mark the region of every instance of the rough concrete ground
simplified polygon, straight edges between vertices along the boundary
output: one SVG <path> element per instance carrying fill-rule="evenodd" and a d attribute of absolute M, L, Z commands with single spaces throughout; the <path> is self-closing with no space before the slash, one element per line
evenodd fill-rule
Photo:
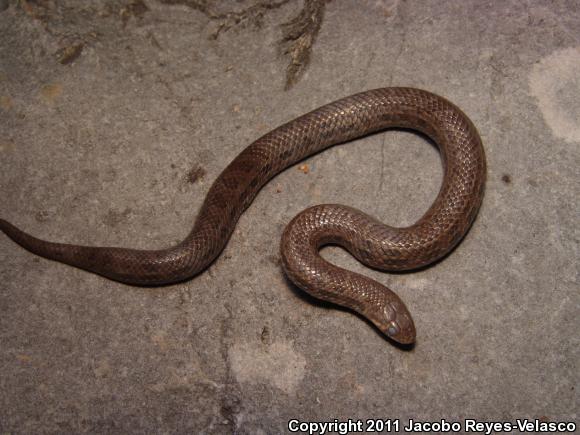
<path fill-rule="evenodd" d="M 519 418 L 580 422 L 579 194 L 580 189 L 580 6 L 574 1 L 529 2 L 337 0 L 327 3 L 317 39 L 313 37 L 309 65 L 293 86 L 284 90 L 289 57 L 280 54 L 281 25 L 301 13 L 302 2 L 290 1 L 242 20 L 224 13 L 258 4 L 247 2 L 97 0 L 93 2 L 45 0 L 0 1 L 0 215 L 36 235 L 59 241 L 144 248 L 164 247 L 184 238 L 210 185 L 226 164 L 250 142 L 283 122 L 327 102 L 366 89 L 395 85 L 425 88 L 453 100 L 472 118 L 484 141 L 489 167 L 486 197 L 475 226 L 455 252 L 438 265 L 416 273 L 392 275 L 368 270 L 339 249 L 325 249 L 325 257 L 390 285 L 412 311 L 418 331 L 417 345 L 408 352 L 392 345 L 356 315 L 312 302 L 286 281 L 278 264 L 278 245 L 283 228 L 296 213 L 312 204 L 336 202 L 358 207 L 394 226 L 413 223 L 434 200 L 442 176 L 437 150 L 409 132 L 384 132 L 328 150 L 285 172 L 266 186 L 241 220 L 226 250 L 207 272 L 185 283 L 157 289 L 130 287 L 36 257 L 0 236 L 0 433 L 215 433 L 270 434 L 287 432 L 287 420 L 385 419 L 514 421 Z"/>

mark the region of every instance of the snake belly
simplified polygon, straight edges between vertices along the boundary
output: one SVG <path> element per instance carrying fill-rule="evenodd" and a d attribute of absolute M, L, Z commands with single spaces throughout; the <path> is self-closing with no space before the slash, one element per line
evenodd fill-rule
<path fill-rule="evenodd" d="M 451 102 L 427 91 L 411 88 L 381 88 L 360 93 L 336 101 L 297 118 L 271 131 L 248 146 L 227 166 L 210 188 L 190 234 L 177 246 L 159 250 L 142 250 L 114 247 L 93 247 L 49 242 L 29 235 L 1 218 L 0 229 L 22 247 L 40 256 L 84 269 L 124 283 L 146 286 L 170 284 L 188 279 L 206 269 L 225 247 L 240 216 L 265 184 L 278 173 L 301 160 L 330 146 L 391 127 L 409 128 L 427 135 L 439 146 L 444 172 L 441 188 L 432 206 L 415 224 L 405 228 L 390 227 L 352 207 L 332 204 L 318 205 L 299 213 L 284 230 L 281 245 L 282 265 L 289 278 L 299 287 L 315 297 L 350 308 L 368 319 L 390 338 L 401 343 L 412 343 L 415 339 L 415 327 L 407 308 L 397 295 L 381 284 L 362 275 L 340 268 L 324 260 L 318 252 L 326 244 L 340 245 L 369 267 L 390 271 L 410 270 L 427 265 L 447 254 L 464 236 L 473 222 L 482 201 L 486 174 L 485 155 L 480 137 L 469 118 Z"/>

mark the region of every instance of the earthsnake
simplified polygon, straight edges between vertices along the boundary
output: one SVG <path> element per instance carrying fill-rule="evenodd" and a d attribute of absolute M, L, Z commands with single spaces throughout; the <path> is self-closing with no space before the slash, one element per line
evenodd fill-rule
<path fill-rule="evenodd" d="M 418 222 L 406 228 L 391 227 L 360 211 L 346 206 L 332 204 L 316 205 L 298 214 L 284 230 L 281 245 L 282 265 L 289 278 L 299 287 L 315 297 L 350 308 L 368 319 L 387 336 L 399 343 L 412 343 L 415 339 L 415 326 L 407 308 L 397 295 L 378 282 L 331 264 L 319 255 L 321 246 L 332 244 L 344 247 L 361 262 L 373 268 L 389 271 L 399 271 L 420 268 L 444 256 L 461 240 L 473 222 L 482 201 L 486 174 L 485 156 L 481 140 L 473 124 L 460 109 L 445 99 L 426 91 L 410 88 L 384 88 L 364 92 L 338 100 L 297 118 L 271 131 L 248 146 L 227 166 L 210 188 L 190 234 L 177 246 L 160 250 L 139 250 L 114 247 L 89 247 L 48 242 L 31 236 L 4 220 L 0 220 L 0 229 L 18 244 L 35 254 L 81 268 L 124 283 L 147 286 L 169 284 L 185 280 L 203 271 L 220 253 L 227 243 L 240 216 L 265 184 L 278 173 L 301 160 L 330 146 L 391 127 L 409 128 L 425 134 L 438 145 L 442 159 L 444 174 L 440 190 L 433 204 Z"/>

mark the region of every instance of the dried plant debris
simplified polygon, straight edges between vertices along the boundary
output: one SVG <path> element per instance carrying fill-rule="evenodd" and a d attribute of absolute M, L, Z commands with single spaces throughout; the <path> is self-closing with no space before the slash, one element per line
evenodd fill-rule
<path fill-rule="evenodd" d="M 105 18 L 113 16 L 118 16 L 124 25 L 132 17 L 140 19 L 149 11 L 149 8 L 144 0 L 103 0 L 88 2 L 79 2 L 72 0 L 19 0 L 18 5 L 28 16 L 45 24 L 49 24 L 60 29 L 60 33 L 69 30 L 71 26 L 86 26 L 88 23 L 94 25 L 94 18 Z"/>
<path fill-rule="evenodd" d="M 79 58 L 85 49 L 90 46 L 100 37 L 103 24 L 94 18 L 120 18 L 124 28 L 130 18 L 141 19 L 149 9 L 144 0 L 103 0 L 88 2 L 78 2 L 74 0 L 19 0 L 17 4 L 25 17 L 29 17 L 39 24 L 43 30 L 53 37 L 48 43 L 53 50 L 56 45 L 57 49 L 53 52 L 56 59 L 61 65 L 69 65 Z"/>
<path fill-rule="evenodd" d="M 19 4 L 24 12 L 34 19 L 39 21 L 44 22 L 48 19 L 51 9 L 55 8 L 51 1 L 46 0 L 20 0 Z"/>
<path fill-rule="evenodd" d="M 290 57 L 290 63 L 287 67 L 285 89 L 289 90 L 302 76 L 310 61 L 312 47 L 320 30 L 323 19 L 325 7 L 327 0 L 304 0 L 303 8 L 297 16 L 288 22 L 283 24 L 283 37 L 280 43 L 281 52 Z M 212 20 L 218 21 L 218 28 L 211 36 L 216 40 L 222 31 L 226 31 L 235 26 L 240 26 L 244 27 L 250 25 L 258 28 L 262 27 L 264 17 L 267 11 L 279 8 L 291 0 L 262 1 L 239 11 L 219 12 L 215 9 L 214 1 L 210 0 L 158 0 L 165 4 L 182 5 L 189 7 L 202 13 Z"/>
<path fill-rule="evenodd" d="M 64 47 L 57 51 L 56 56 L 59 62 L 64 65 L 70 64 L 76 60 L 81 54 L 85 46 L 84 42 L 78 42 Z"/>
<path fill-rule="evenodd" d="M 289 2 L 291 0 L 281 0 L 277 2 L 263 2 L 256 4 L 238 12 L 232 12 L 225 14 L 225 17 L 221 18 L 221 22 L 217 29 L 212 36 L 216 40 L 220 32 L 226 31 L 235 26 L 239 26 L 243 27 L 252 26 L 255 28 L 261 28 L 263 24 L 263 19 L 265 15 L 266 11 L 276 9 Z"/>
<path fill-rule="evenodd" d="M 323 19 L 326 0 L 304 0 L 304 6 L 301 12 L 293 19 L 283 25 L 284 31 L 284 36 L 281 42 L 282 49 L 284 54 L 290 56 L 290 63 L 287 68 L 285 89 L 288 90 L 300 79 L 308 65 L 311 57 L 311 49 L 320 30 Z"/>
<path fill-rule="evenodd" d="M 58 0 L 19 0 L 17 4 L 25 14 L 40 23 L 49 34 L 60 39 L 59 48 L 55 54 L 57 61 L 64 65 L 72 64 L 94 40 L 98 39 L 100 26 L 93 18 L 119 17 L 124 28 L 131 19 L 140 20 L 150 11 L 147 0 L 101 0 L 93 2 L 81 2 Z M 285 90 L 290 89 L 302 76 L 310 62 L 312 47 L 321 28 L 326 3 L 331 0 L 303 0 L 302 9 L 294 18 L 282 25 L 283 35 L 279 43 L 280 52 L 290 60 L 286 71 Z M 231 0 L 157 0 L 162 3 L 172 5 L 182 5 L 198 11 L 216 23 L 216 28 L 210 38 L 217 39 L 221 33 L 236 27 L 249 27 L 260 28 L 263 24 L 265 16 L 271 11 L 291 2 L 300 3 L 295 0 L 253 0 L 251 4 L 231 10 L 225 10 L 232 4 Z M 243 3 L 239 0 L 237 4 Z"/>
<path fill-rule="evenodd" d="M 291 0 L 266 1 L 262 1 L 238 11 L 219 12 L 214 6 L 214 2 L 207 0 L 160 0 L 162 3 L 176 5 L 183 5 L 196 10 L 202 13 L 212 20 L 218 21 L 218 26 L 215 32 L 212 33 L 211 38 L 216 40 L 222 31 L 226 31 L 236 26 L 244 27 L 251 26 L 258 28 L 262 27 L 264 17 L 267 11 L 279 8 Z"/>
<path fill-rule="evenodd" d="M 126 25 L 130 18 L 133 17 L 137 19 L 141 19 L 149 10 L 149 8 L 143 0 L 131 0 L 129 3 L 121 8 L 119 14 L 121 18 L 123 25 Z"/>
<path fill-rule="evenodd" d="M 199 181 L 203 180 L 206 174 L 206 170 L 201 166 L 198 165 L 194 165 L 187 173 L 186 178 L 188 183 L 193 184 L 194 184 Z"/>

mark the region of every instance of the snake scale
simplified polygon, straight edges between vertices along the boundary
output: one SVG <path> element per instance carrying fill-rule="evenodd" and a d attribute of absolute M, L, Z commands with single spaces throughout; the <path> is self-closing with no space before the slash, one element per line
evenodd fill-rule
<path fill-rule="evenodd" d="M 394 341 L 405 344 L 415 342 L 415 326 L 407 308 L 397 295 L 378 282 L 331 264 L 319 255 L 322 245 L 335 244 L 345 248 L 360 261 L 370 267 L 388 271 L 410 270 L 430 264 L 450 251 L 468 231 L 481 204 L 486 176 L 485 156 L 481 140 L 471 121 L 459 108 L 445 99 L 426 91 L 412 88 L 382 88 L 359 93 L 328 104 L 274 129 L 245 148 L 224 170 L 210 188 L 190 234 L 177 246 L 160 250 L 139 250 L 114 247 L 90 247 L 47 242 L 31 236 L 1 218 L 0 229 L 14 241 L 35 254 L 84 269 L 124 283 L 144 286 L 170 284 L 190 278 L 206 269 L 225 247 L 240 216 L 265 184 L 278 173 L 301 160 L 330 146 L 391 127 L 409 128 L 424 133 L 438 145 L 444 168 L 443 182 L 434 203 L 418 222 L 404 229 L 388 226 L 358 210 L 342 205 L 329 204 L 313 206 L 297 215 L 284 230 L 281 245 L 282 265 L 289 278 L 299 287 L 315 297 L 350 308 L 368 319 Z"/>

